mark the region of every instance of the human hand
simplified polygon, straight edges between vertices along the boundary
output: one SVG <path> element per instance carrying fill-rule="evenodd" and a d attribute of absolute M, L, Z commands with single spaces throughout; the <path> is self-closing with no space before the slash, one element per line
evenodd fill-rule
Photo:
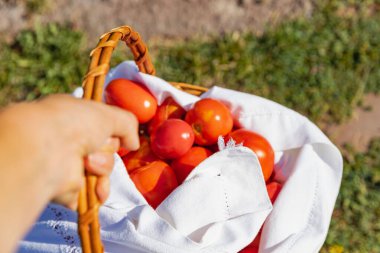
<path fill-rule="evenodd" d="M 137 121 L 134 115 L 121 109 L 96 102 L 80 100 L 67 95 L 53 95 L 36 102 L 15 104 L 0 111 L 0 223 L 4 229 L 0 229 L 0 252 L 11 252 L 14 248 L 16 243 L 27 230 L 48 202 L 53 200 L 75 210 L 77 203 L 78 193 L 81 188 L 84 177 L 84 167 L 91 173 L 99 177 L 96 189 L 99 200 L 104 201 L 108 194 L 109 188 L 108 178 L 113 165 L 113 158 L 112 154 L 120 144 L 131 151 L 139 148 L 138 129 Z"/>
<path fill-rule="evenodd" d="M 74 210 L 77 205 L 78 193 L 83 184 L 84 180 L 83 173 L 77 173 L 82 171 L 84 166 L 89 173 L 98 176 L 96 188 L 96 192 L 100 202 L 104 202 L 109 194 L 109 175 L 112 170 L 114 162 L 113 154 L 119 149 L 121 143 L 126 148 L 133 151 L 139 147 L 138 133 L 138 124 L 134 115 L 121 109 L 90 101 L 77 100 L 67 96 L 57 95 L 40 101 L 39 104 L 43 109 L 48 111 L 46 115 L 52 115 L 53 113 L 59 117 L 53 117 L 56 121 L 49 119 L 55 140 L 62 141 L 62 144 L 55 146 L 62 151 L 56 153 L 57 157 L 51 158 L 52 162 L 62 161 L 66 172 L 63 176 L 68 178 L 61 181 L 63 182 L 54 195 L 53 201 L 60 203 Z M 73 116 L 69 119 L 69 115 Z"/>
<path fill-rule="evenodd" d="M 107 198 L 109 194 L 110 185 L 109 176 L 112 171 L 114 164 L 114 153 L 119 149 L 120 145 L 120 139 L 112 137 L 107 139 L 100 149 L 84 157 L 84 167 L 86 171 L 93 175 L 97 176 L 97 182 L 95 190 L 100 203 L 103 203 Z M 78 190 L 75 186 L 71 189 L 65 189 L 63 193 L 58 193 L 58 196 L 54 197 L 51 201 L 56 203 L 61 204 L 73 210 L 77 209 Z M 83 187 L 84 181 L 83 177 L 81 187 Z"/>
<path fill-rule="evenodd" d="M 6 110 L 2 116 L 5 129 L 8 133 L 10 143 L 15 143 L 16 138 L 20 138 L 24 141 L 21 145 L 18 141 L 15 145 L 15 151 L 10 154 L 13 160 L 23 164 L 16 166 L 29 173 L 34 171 L 33 176 L 36 180 L 40 180 L 48 194 L 48 198 L 73 209 L 76 209 L 78 193 L 84 182 L 83 168 L 85 167 L 88 172 L 99 177 L 96 189 L 99 200 L 104 201 L 108 195 L 109 189 L 109 181 L 108 177 L 113 167 L 113 154 L 121 145 L 130 150 L 134 150 L 139 147 L 138 132 L 138 124 L 134 115 L 124 110 L 96 102 L 77 99 L 67 95 L 53 95 L 36 102 L 16 105 Z M 20 158 L 20 154 L 29 152 L 28 159 Z"/>

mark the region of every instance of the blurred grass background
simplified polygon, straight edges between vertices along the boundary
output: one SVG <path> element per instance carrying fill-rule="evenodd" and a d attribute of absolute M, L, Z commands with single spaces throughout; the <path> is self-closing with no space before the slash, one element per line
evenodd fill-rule
<path fill-rule="evenodd" d="M 364 94 L 370 92 L 378 93 L 380 89 L 380 0 L 322 0 L 317 3 L 312 16 L 286 21 L 275 27 L 270 27 L 260 36 L 249 33 L 236 33 L 165 43 L 155 43 L 150 48 L 157 70 L 157 75 L 167 80 L 186 82 L 206 86 L 217 85 L 252 93 L 269 98 L 303 113 L 318 124 L 323 123 L 343 122 L 350 117 L 354 108 L 360 104 Z M 70 92 L 79 85 L 88 65 L 88 53 L 95 43 L 87 41 L 82 31 L 75 30 L 70 24 L 65 25 L 49 24 L 44 26 L 36 25 L 34 29 L 20 32 L 12 42 L 1 42 L 0 61 L 0 104 L 3 106 L 11 102 L 34 99 L 51 93 Z M 380 139 L 374 139 L 367 152 L 359 153 L 349 147 L 344 148 L 345 164 L 342 186 L 333 216 L 330 230 L 322 252 L 380 252 Z M 112 59 L 115 64 L 131 56 L 118 49 Z M 30 0 L 30 11 L 43 11 L 42 2 Z"/>
<path fill-rule="evenodd" d="M 333 215 L 328 236 L 324 247 L 321 252 L 325 253 L 327 252 L 336 253 L 340 252 L 371 253 L 380 253 L 380 196 L 379 192 L 380 186 L 380 138 L 375 138 L 369 145 L 368 151 L 361 153 L 357 152 L 349 146 L 345 147 L 344 167 L 342 183 L 340 191 Z"/>

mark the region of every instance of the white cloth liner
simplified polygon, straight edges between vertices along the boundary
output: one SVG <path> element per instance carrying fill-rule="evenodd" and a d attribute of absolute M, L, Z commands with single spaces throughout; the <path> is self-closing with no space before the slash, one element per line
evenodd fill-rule
<path fill-rule="evenodd" d="M 283 183 L 283 187 L 272 209 L 267 193 L 257 158 L 249 149 L 243 147 L 227 148 L 208 158 L 193 171 L 182 185 L 177 188 L 155 211 L 146 202 L 134 186 L 127 173 L 121 160 L 115 155 L 115 167 L 111 177 L 111 194 L 105 205 L 100 208 L 101 233 L 106 252 L 238 252 L 255 237 L 265 219 L 260 245 L 259 253 L 276 252 L 318 252 L 326 237 L 333 209 L 341 181 L 343 164 L 340 152 L 318 128 L 305 117 L 279 104 L 257 96 L 218 87 L 214 87 L 200 97 L 210 97 L 223 101 L 231 110 L 236 125 L 258 132 L 270 141 L 276 153 L 275 179 Z M 30 232 L 20 244 L 19 252 L 80 252 L 80 244 L 76 228 L 76 213 L 51 203 L 45 210 Z M 178 90 L 160 78 L 140 73 L 133 62 L 123 62 L 109 72 L 105 82 L 124 77 L 146 85 L 161 104 L 167 96 L 171 96 L 183 107 L 188 110 L 199 98 Z"/>

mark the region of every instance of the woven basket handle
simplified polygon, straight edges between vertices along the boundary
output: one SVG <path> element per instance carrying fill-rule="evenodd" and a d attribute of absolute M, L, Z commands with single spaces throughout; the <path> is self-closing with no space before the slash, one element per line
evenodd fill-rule
<path fill-rule="evenodd" d="M 154 75 L 155 71 L 148 53 L 147 47 L 141 39 L 138 33 L 128 26 L 123 26 L 111 30 L 111 31 L 101 36 L 99 42 L 94 50 L 90 53 L 91 61 L 87 73 L 82 84 L 84 91 L 83 99 L 93 100 L 101 102 L 105 77 L 109 69 L 111 56 L 114 49 L 120 40 L 124 41 L 133 53 L 134 59 L 140 71 L 149 74 Z M 85 185 L 80 193 L 78 203 L 78 212 L 79 216 L 78 221 L 79 233 L 82 245 L 82 249 L 84 253 L 94 253 L 103 252 L 103 248 L 100 236 L 100 229 L 98 215 L 98 211 L 100 204 L 95 192 L 95 188 L 97 180 L 96 176 L 86 173 Z"/>

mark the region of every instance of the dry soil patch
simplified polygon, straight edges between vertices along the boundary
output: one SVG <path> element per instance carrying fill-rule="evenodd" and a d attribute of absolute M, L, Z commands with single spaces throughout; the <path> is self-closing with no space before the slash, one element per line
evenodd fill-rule
<path fill-rule="evenodd" d="M 365 151 L 367 147 L 370 140 L 375 137 L 380 137 L 380 96 L 373 94 L 367 94 L 363 99 L 363 105 L 355 109 L 353 116 L 349 121 L 340 125 L 333 125 L 326 127 L 325 131 L 335 144 L 341 146 L 347 143 L 353 146 L 360 151 Z"/>

